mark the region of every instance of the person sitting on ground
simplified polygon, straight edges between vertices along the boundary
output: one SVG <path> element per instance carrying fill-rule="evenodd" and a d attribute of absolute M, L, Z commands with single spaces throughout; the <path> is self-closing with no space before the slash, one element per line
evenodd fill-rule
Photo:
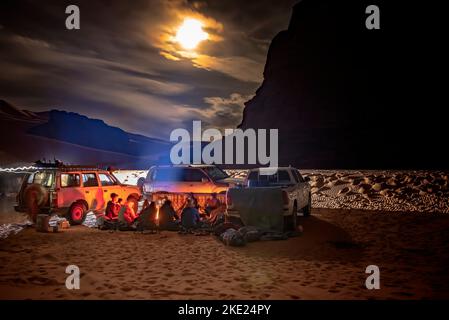
<path fill-rule="evenodd" d="M 147 208 L 148 206 L 149 208 L 150 203 L 148 199 L 145 199 L 143 205 L 142 204 L 142 208 L 141 212 Z"/>
<path fill-rule="evenodd" d="M 150 204 L 147 200 L 145 200 L 146 204 L 144 202 L 144 206 L 137 219 L 137 228 L 139 231 L 148 230 L 156 230 L 157 228 L 156 220 L 157 210 L 155 202 L 153 200 Z"/>
<path fill-rule="evenodd" d="M 220 204 L 217 208 L 213 209 L 210 213 L 210 215 L 207 220 L 208 223 L 212 226 L 214 226 L 224 222 L 225 220 L 224 215 L 226 211 L 226 205 L 224 204 Z"/>
<path fill-rule="evenodd" d="M 111 199 L 112 200 L 108 201 L 106 208 L 105 213 L 106 220 L 113 220 L 113 221 L 118 219 L 118 214 L 120 210 L 120 206 L 118 196 L 116 193 L 111 193 Z"/>
<path fill-rule="evenodd" d="M 206 201 L 205 206 L 205 210 L 208 215 L 210 215 L 211 212 L 219 207 L 221 203 L 219 199 L 217 197 L 217 193 L 212 193 L 211 198 L 208 198 Z"/>
<path fill-rule="evenodd" d="M 187 205 L 183 210 L 181 214 L 181 225 L 185 230 L 189 231 L 198 227 L 200 222 L 200 215 L 196 207 L 195 206 L 195 202 L 193 199 L 189 199 L 187 203 Z"/>
<path fill-rule="evenodd" d="M 199 208 L 198 201 L 195 197 L 193 193 L 189 193 L 182 207 L 182 209 L 187 208 L 189 206 L 189 202 L 192 201 L 194 206 L 198 211 Z"/>
<path fill-rule="evenodd" d="M 132 201 L 128 201 L 123 205 L 121 207 L 118 217 L 118 221 L 124 225 L 132 229 L 135 229 L 135 222 L 137 217 L 138 217 L 134 210 Z"/>
<path fill-rule="evenodd" d="M 172 202 L 168 199 L 166 199 L 161 207 L 160 206 L 159 213 L 159 227 L 161 230 L 165 230 L 176 231 L 179 229 L 179 222 L 177 221 L 179 218 L 176 213 L 172 205 Z"/>

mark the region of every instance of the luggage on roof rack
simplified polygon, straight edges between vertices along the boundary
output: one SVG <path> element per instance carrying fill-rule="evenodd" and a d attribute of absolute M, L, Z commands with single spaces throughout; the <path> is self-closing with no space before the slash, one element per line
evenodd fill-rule
<path fill-rule="evenodd" d="M 35 162 L 36 167 L 39 169 L 58 169 L 63 171 L 76 170 L 101 170 L 101 168 L 97 165 L 67 165 L 62 162 L 57 160 L 54 162 L 43 162 L 39 160 Z"/>

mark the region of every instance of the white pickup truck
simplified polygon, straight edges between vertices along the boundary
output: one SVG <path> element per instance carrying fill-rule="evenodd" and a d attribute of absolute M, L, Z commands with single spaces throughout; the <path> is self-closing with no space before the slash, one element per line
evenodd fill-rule
<path fill-rule="evenodd" d="M 308 182 L 310 178 L 304 178 L 296 168 L 290 167 L 280 167 L 276 168 L 258 168 L 249 170 L 245 182 L 246 189 L 251 189 L 258 193 L 257 188 L 268 187 L 278 187 L 282 190 L 284 225 L 284 229 L 296 229 L 298 212 L 302 211 L 304 217 L 311 215 L 311 188 Z M 239 219 L 240 215 L 236 207 L 235 199 L 232 199 L 232 192 L 239 192 L 235 190 L 227 193 L 227 210 L 226 215 L 229 220 Z"/>

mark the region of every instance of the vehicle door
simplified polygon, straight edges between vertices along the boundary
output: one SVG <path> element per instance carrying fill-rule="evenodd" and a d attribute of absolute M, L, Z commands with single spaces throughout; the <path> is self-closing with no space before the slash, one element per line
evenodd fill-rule
<path fill-rule="evenodd" d="M 57 192 L 57 203 L 59 208 L 67 208 L 71 206 L 75 202 L 80 199 L 85 199 L 85 195 L 81 186 L 81 180 L 80 173 L 72 173 L 64 172 L 59 175 L 59 189 Z"/>
<path fill-rule="evenodd" d="M 197 193 L 212 193 L 215 187 L 215 185 L 211 179 L 199 168 L 186 168 L 185 171 L 184 180 L 187 185 L 188 192 Z"/>
<path fill-rule="evenodd" d="M 112 177 L 107 173 L 98 173 L 99 180 L 103 191 L 104 201 L 107 203 L 111 198 L 111 194 L 114 193 L 116 194 L 125 201 L 127 196 L 122 189 L 120 184 Z"/>
<path fill-rule="evenodd" d="M 102 188 L 99 183 L 97 175 L 95 172 L 82 172 L 82 178 L 83 190 L 85 198 L 89 206 L 89 209 L 95 211 L 100 211 L 105 208 L 105 201 L 103 193 Z"/>

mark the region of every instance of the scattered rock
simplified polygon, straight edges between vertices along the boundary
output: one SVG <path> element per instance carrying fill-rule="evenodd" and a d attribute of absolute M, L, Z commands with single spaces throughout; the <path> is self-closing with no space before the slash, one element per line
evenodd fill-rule
<path fill-rule="evenodd" d="M 396 179 L 392 178 L 391 178 L 387 180 L 387 184 L 391 186 L 397 186 L 397 182 Z"/>
<path fill-rule="evenodd" d="M 349 187 L 345 187 L 339 191 L 338 194 L 345 194 L 349 192 L 350 191 Z"/>

